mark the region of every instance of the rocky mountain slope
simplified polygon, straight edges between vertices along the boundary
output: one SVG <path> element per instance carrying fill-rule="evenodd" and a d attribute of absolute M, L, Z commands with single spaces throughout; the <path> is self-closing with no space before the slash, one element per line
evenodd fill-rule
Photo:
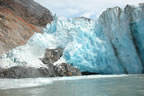
<path fill-rule="evenodd" d="M 34 32 L 41 32 L 41 27 L 45 27 L 47 23 L 50 23 L 53 19 L 53 17 L 50 11 L 32 0 L 0 0 L 0 54 L 3 53 L 7 52 L 7 51 L 20 45 L 21 45 L 25 44 L 28 39 L 32 36 Z"/>

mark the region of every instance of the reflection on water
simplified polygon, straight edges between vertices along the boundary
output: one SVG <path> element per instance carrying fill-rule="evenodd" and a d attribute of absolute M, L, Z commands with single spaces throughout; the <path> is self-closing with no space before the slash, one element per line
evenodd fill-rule
<path fill-rule="evenodd" d="M 13 89 L 1 89 L 0 92 L 0 96 L 144 96 L 144 75 L 131 75 L 127 76 L 113 77 L 102 78 L 98 78 L 74 79 L 76 80 L 68 79 L 66 81 L 66 79 L 55 81 L 52 82 L 54 83 L 45 84 L 41 85 L 41 86 L 25 88 Z M 42 79 L 40 79 L 41 81 L 42 83 Z M 76 77 L 71 77 L 74 78 Z M 3 80 L 5 80 L 4 78 Z M 0 82 L 1 84 L 1 80 Z M 8 82 L 7 83 L 8 85 Z"/>

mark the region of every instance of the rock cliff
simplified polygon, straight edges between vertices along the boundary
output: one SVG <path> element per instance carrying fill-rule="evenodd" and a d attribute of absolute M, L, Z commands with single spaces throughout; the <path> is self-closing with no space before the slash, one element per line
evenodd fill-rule
<path fill-rule="evenodd" d="M 0 54 L 3 53 L 7 52 L 7 51 L 20 45 L 21 45 L 25 44 L 28 39 L 32 36 L 34 32 L 41 32 L 41 27 L 45 27 L 47 23 L 50 23 L 53 19 L 53 17 L 50 11 L 32 0 L 0 0 Z"/>

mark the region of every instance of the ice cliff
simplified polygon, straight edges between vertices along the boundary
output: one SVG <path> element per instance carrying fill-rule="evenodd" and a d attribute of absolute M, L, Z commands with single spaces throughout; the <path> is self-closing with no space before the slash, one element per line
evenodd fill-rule
<path fill-rule="evenodd" d="M 114 74 L 129 73 L 127 74 L 136 73 L 142 73 L 144 68 L 144 47 L 143 43 L 144 39 L 144 4 L 140 4 L 137 6 L 132 6 L 128 5 L 123 9 L 118 7 L 110 8 L 103 12 L 97 20 L 93 20 L 86 18 L 75 18 L 65 19 L 59 18 L 55 16 L 54 21 L 45 28 L 43 34 L 39 33 L 35 33 L 27 43 L 25 46 L 21 46 L 14 49 L 5 54 L 1 55 L 0 66 L 3 68 L 7 68 L 18 65 L 24 65 L 32 67 L 40 67 L 45 65 L 38 59 L 43 56 L 46 48 L 52 49 L 59 47 L 64 48 L 63 57 L 59 61 L 68 63 L 79 68 L 82 71 L 92 72 L 96 73 L 105 74 Z"/>

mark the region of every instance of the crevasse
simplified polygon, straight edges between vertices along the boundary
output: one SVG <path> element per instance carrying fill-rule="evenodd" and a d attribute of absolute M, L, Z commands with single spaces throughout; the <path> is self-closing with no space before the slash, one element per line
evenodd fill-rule
<path fill-rule="evenodd" d="M 4 68 L 10 67 L 18 65 L 24 65 L 32 67 L 46 67 L 40 60 L 43 56 L 46 48 L 53 49 L 59 47 L 64 48 L 63 57 L 59 60 L 63 60 L 68 63 L 74 66 L 79 68 L 81 71 L 85 71 L 98 73 L 103 74 L 110 74 L 133 73 L 142 73 L 144 68 L 144 44 L 143 46 L 144 35 L 143 30 L 144 32 L 144 14 L 143 9 L 144 11 L 144 5 L 140 4 L 138 7 L 127 5 L 124 10 L 123 10 L 118 7 L 108 9 L 104 12 L 101 15 L 97 20 L 93 20 L 83 17 L 66 19 L 62 19 L 58 17 L 54 16 L 54 21 L 45 28 L 43 34 L 35 33 L 32 37 L 27 43 L 26 45 L 18 47 L 9 51 L 9 52 L 0 56 L 0 66 Z"/>

